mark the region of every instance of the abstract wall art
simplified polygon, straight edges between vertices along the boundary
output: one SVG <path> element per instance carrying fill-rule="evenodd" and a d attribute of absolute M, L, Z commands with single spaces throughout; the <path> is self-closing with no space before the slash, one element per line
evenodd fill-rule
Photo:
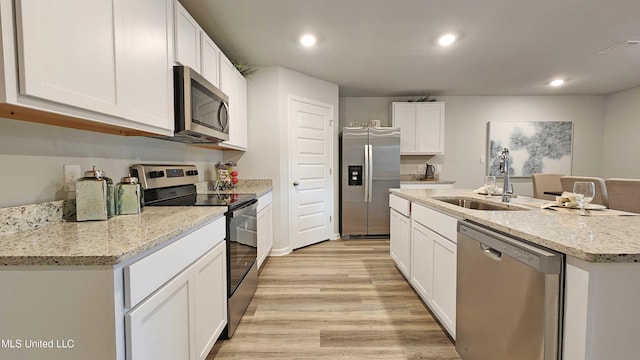
<path fill-rule="evenodd" d="M 558 173 L 571 175 L 572 156 L 573 123 L 569 121 L 529 121 L 523 122 L 509 121 L 507 122 L 488 122 L 487 135 L 488 142 L 487 147 L 487 173 L 491 175 L 500 176 L 499 167 L 499 156 L 503 148 L 509 148 L 511 163 L 510 175 L 516 177 L 528 177 L 535 173 Z"/>

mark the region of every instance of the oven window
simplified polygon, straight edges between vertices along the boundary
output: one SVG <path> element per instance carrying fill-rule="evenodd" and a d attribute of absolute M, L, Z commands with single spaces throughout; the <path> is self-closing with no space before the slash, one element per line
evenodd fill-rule
<path fill-rule="evenodd" d="M 257 252 L 256 211 L 255 210 L 235 217 L 230 217 L 229 233 L 229 296 L 233 294 L 235 290 L 256 260 Z"/>

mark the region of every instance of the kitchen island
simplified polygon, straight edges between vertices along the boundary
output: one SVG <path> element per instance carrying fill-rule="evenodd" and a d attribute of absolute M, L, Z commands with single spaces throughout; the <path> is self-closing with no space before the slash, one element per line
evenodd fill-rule
<path fill-rule="evenodd" d="M 640 351 L 640 344 L 637 340 L 637 335 L 640 331 L 640 238 L 640 216 L 601 215 L 579 216 L 565 209 L 556 210 L 539 208 L 545 201 L 524 197 L 513 198 L 511 206 L 525 209 L 521 211 L 492 211 L 468 209 L 437 200 L 443 198 L 465 197 L 500 203 L 500 197 L 484 196 L 461 190 L 399 190 L 390 190 L 391 194 L 457 219 L 467 219 L 486 227 L 562 253 L 566 254 L 563 351 L 563 359 L 634 358 Z"/>

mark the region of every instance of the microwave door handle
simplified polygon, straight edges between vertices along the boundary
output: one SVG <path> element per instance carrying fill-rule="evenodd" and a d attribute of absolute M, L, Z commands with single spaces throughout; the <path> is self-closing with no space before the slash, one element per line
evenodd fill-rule
<path fill-rule="evenodd" d="M 227 130 L 229 121 L 229 113 L 227 104 L 223 101 L 221 101 L 220 106 L 218 110 L 218 123 L 220 126 L 223 132 Z M 224 124 L 223 122 L 223 118 L 225 119 Z M 223 116 L 223 112 L 224 114 L 226 116 Z"/>

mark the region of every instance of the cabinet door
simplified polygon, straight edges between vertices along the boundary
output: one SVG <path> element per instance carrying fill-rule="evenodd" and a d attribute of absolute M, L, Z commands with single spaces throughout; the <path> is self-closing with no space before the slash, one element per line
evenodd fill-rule
<path fill-rule="evenodd" d="M 394 259 L 401 273 L 409 280 L 411 276 L 411 232 L 409 219 L 393 209 L 391 209 L 390 230 L 390 241 L 391 255 Z"/>
<path fill-rule="evenodd" d="M 232 63 L 225 57 L 221 55 L 221 90 L 229 96 L 229 140 L 220 144 L 221 146 L 238 150 L 246 150 L 247 146 L 247 90 L 246 79 L 237 71 Z"/>
<path fill-rule="evenodd" d="M 430 304 L 433 292 L 434 238 L 434 233 L 424 226 L 414 221 L 412 223 L 412 250 L 411 254 L 412 258 L 411 263 L 412 268 L 410 281 L 414 288 L 427 304 Z"/>
<path fill-rule="evenodd" d="M 195 288 L 195 344 L 197 354 L 200 360 L 204 360 L 212 348 L 227 323 L 226 266 L 226 244 L 223 240 L 218 245 L 199 260 L 193 265 Z"/>
<path fill-rule="evenodd" d="M 193 271 L 185 271 L 176 277 L 147 299 L 125 315 L 127 360 L 134 360 L 151 359 L 158 360 L 187 360 L 196 358 L 193 352 L 194 346 L 194 335 L 193 290 Z"/>
<path fill-rule="evenodd" d="M 114 2 L 110 0 L 87 1 L 83 0 L 70 0 L 62 2 L 46 0 L 16 1 L 16 17 L 18 46 L 19 50 L 20 92 L 23 94 L 102 113 L 117 114 L 116 70 L 114 14 Z"/>
<path fill-rule="evenodd" d="M 432 154 L 440 154 L 444 153 L 444 103 L 425 103 L 423 104 L 417 104 L 417 110 L 416 114 L 417 118 L 416 122 L 417 126 L 416 132 L 417 138 L 417 150 L 419 153 Z"/>
<path fill-rule="evenodd" d="M 220 62 L 219 58 L 220 54 L 220 50 L 210 37 L 203 31 L 201 33 L 201 75 L 216 87 L 220 86 L 219 76 L 220 70 Z"/>
<path fill-rule="evenodd" d="M 450 334 L 455 338 L 456 310 L 456 277 L 457 271 L 456 267 L 457 253 L 457 246 L 453 243 L 445 238 L 434 233 L 433 262 L 433 293 L 431 307 Z"/>
<path fill-rule="evenodd" d="M 117 78 L 118 86 L 118 101 L 122 108 L 124 117 L 138 122 L 168 130 L 174 130 L 173 111 L 173 96 L 172 55 L 170 31 L 172 22 L 173 4 L 171 0 L 146 0 L 130 1 L 116 1 L 116 35 L 118 74 Z"/>
<path fill-rule="evenodd" d="M 417 136 L 416 132 L 417 128 L 417 109 L 414 104 L 404 103 L 393 103 L 392 116 L 393 127 L 400 128 L 401 133 L 400 140 L 400 150 L 401 154 L 415 152 L 418 150 L 417 143 Z"/>
<path fill-rule="evenodd" d="M 199 25 L 182 5 L 177 1 L 175 1 L 175 62 L 192 68 L 200 74 L 201 68 L 200 44 L 201 46 L 200 34 L 202 31 Z"/>
<path fill-rule="evenodd" d="M 270 204 L 257 214 L 257 255 L 258 267 L 259 269 L 273 247 L 273 216 L 272 205 Z"/>

